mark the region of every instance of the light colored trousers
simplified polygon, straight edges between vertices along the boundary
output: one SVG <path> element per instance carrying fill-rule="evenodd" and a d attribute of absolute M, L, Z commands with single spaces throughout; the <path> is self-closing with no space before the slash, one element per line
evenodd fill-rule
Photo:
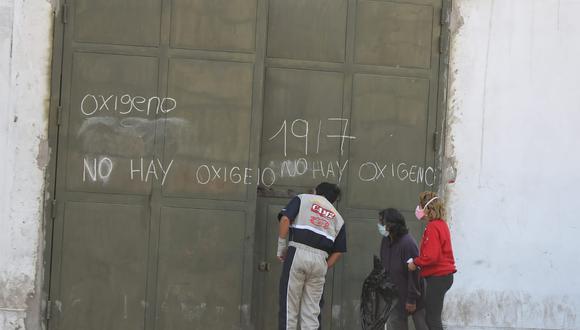
<path fill-rule="evenodd" d="M 298 319 L 300 319 L 300 330 L 315 330 L 319 329 L 320 303 L 322 297 L 327 269 L 327 264 L 326 260 L 328 256 L 327 252 L 298 243 L 290 242 L 290 249 L 295 248 L 292 258 L 287 258 L 285 262 L 290 263 L 285 265 L 281 280 L 281 293 L 280 330 L 296 330 L 298 325 Z M 284 298 L 284 290 L 286 294 Z"/>

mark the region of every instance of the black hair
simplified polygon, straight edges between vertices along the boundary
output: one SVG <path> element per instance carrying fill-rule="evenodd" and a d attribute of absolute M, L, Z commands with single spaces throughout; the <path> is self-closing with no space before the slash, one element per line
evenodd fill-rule
<path fill-rule="evenodd" d="M 316 195 L 320 195 L 325 197 L 330 203 L 334 203 L 340 196 L 341 192 L 340 188 L 335 184 L 327 182 L 323 182 L 318 185 L 315 187 Z"/>
<path fill-rule="evenodd" d="M 404 216 L 397 210 L 393 208 L 388 208 L 379 212 L 379 214 L 381 221 L 387 228 L 394 239 L 397 240 L 401 237 L 408 233 L 408 230 Z"/>

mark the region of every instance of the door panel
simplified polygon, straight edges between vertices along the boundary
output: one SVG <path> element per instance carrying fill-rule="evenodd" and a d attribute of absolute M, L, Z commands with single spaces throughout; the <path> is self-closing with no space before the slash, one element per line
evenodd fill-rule
<path fill-rule="evenodd" d="M 160 41 L 161 7 L 162 0 L 131 0 L 109 1 L 76 0 L 74 8 L 74 40 L 80 42 L 90 42 L 108 44 L 115 44 L 139 46 L 158 46 Z"/>
<path fill-rule="evenodd" d="M 163 207 L 161 214 L 161 224 L 159 250 L 159 266 L 157 314 L 157 329 L 227 329 L 238 322 L 242 300 L 242 286 L 244 230 L 245 214 L 241 212 L 216 210 L 206 210 Z"/>
<path fill-rule="evenodd" d="M 141 157 L 151 157 L 153 153 L 153 142 L 157 104 L 156 100 L 149 101 L 156 93 L 158 62 L 155 57 L 131 56 L 77 52 L 73 56 L 72 71 L 71 105 L 68 124 L 67 190 L 73 191 L 145 194 L 149 192 L 150 185 L 145 183 L 153 178 L 146 177 L 146 168 L 142 172 L 136 161 Z M 131 173 L 132 168 L 137 171 Z"/>
<path fill-rule="evenodd" d="M 356 63 L 378 65 L 424 68 L 429 68 L 431 64 L 431 50 L 433 18 L 433 7 L 430 6 L 374 1 L 359 2 L 357 21 L 355 55 Z"/>
<path fill-rule="evenodd" d="M 115 329 L 119 330 L 142 329 L 145 311 L 144 304 L 145 299 L 148 223 L 145 211 L 137 206 L 94 203 L 67 202 L 65 206 L 61 273 L 62 277 L 61 308 L 63 316 L 60 329 L 74 330 L 81 329 L 93 330 L 102 329 Z"/>
<path fill-rule="evenodd" d="M 339 177 L 340 139 L 327 137 L 341 132 L 343 121 L 338 120 L 342 114 L 343 86 L 343 73 L 272 68 L 267 71 L 266 79 L 262 139 L 261 148 L 261 169 L 272 168 L 276 176 L 274 186 L 287 186 L 312 187 L 321 179 L 338 182 Z M 333 169 L 334 175 L 328 173 L 329 162 Z"/>
<path fill-rule="evenodd" d="M 171 46 L 177 48 L 216 50 L 254 51 L 255 47 L 256 0 L 173 0 L 172 5 L 172 33 Z"/>
<path fill-rule="evenodd" d="M 327 61 L 332 62 L 344 62 L 345 54 L 346 23 L 347 15 L 347 0 L 296 0 L 292 1 L 282 0 L 270 0 L 269 5 L 268 36 L 267 56 L 277 58 L 284 58 Z"/>
<path fill-rule="evenodd" d="M 179 110 L 168 113 L 164 133 L 164 154 L 167 162 L 173 159 L 173 171 L 163 188 L 163 195 L 168 196 L 182 196 L 230 200 L 245 200 L 247 187 L 249 179 L 244 176 L 244 169 L 248 167 L 251 129 L 252 64 L 245 63 L 172 59 L 169 65 L 169 82 L 168 93 L 179 102 Z"/>
<path fill-rule="evenodd" d="M 260 329 L 273 329 L 277 327 L 278 307 L 278 287 L 281 266 L 276 257 L 278 225 L 276 220 L 278 212 L 285 206 L 293 195 L 308 192 L 322 181 L 339 182 L 343 172 L 346 177 L 345 165 L 341 161 L 341 139 L 334 136 L 341 135 L 344 122 L 342 121 L 344 73 L 280 68 L 271 68 L 266 72 L 260 165 L 262 169 L 272 168 L 277 178 L 272 185 L 261 191 L 258 201 L 258 207 L 266 210 L 259 213 L 256 222 L 257 228 L 264 226 L 266 230 L 258 238 L 259 242 L 263 240 L 263 247 L 258 256 L 270 266 L 270 270 L 256 275 L 262 282 L 261 286 L 259 307 L 261 314 L 258 319 L 261 325 Z M 333 272 L 329 272 L 325 286 L 322 322 L 324 329 L 330 329 L 334 279 Z"/>
<path fill-rule="evenodd" d="M 399 207 L 416 198 L 419 192 L 423 190 L 425 181 L 433 184 L 433 171 L 426 169 L 426 149 L 429 91 L 429 81 L 425 79 L 395 77 L 357 74 L 354 78 L 352 121 L 351 134 L 361 141 L 373 141 L 377 148 L 370 148 L 364 143 L 352 143 L 350 147 L 350 162 L 348 204 L 352 208 L 375 209 L 386 208 L 385 203 Z M 385 201 L 385 195 L 390 197 Z M 362 190 L 366 194 L 359 194 Z"/>

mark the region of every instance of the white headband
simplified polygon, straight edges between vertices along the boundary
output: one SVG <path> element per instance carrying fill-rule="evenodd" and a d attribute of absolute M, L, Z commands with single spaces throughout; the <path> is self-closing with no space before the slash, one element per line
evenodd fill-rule
<path fill-rule="evenodd" d="M 424 209 L 433 201 L 439 198 L 436 196 L 435 196 L 426 203 L 423 208 Z"/>

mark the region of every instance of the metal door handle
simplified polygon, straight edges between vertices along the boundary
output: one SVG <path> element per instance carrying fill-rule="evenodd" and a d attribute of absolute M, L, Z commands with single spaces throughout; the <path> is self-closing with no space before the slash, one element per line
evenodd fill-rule
<path fill-rule="evenodd" d="M 269 272 L 270 270 L 270 263 L 263 261 L 261 262 L 260 262 L 258 266 L 258 270 L 261 272 Z"/>

